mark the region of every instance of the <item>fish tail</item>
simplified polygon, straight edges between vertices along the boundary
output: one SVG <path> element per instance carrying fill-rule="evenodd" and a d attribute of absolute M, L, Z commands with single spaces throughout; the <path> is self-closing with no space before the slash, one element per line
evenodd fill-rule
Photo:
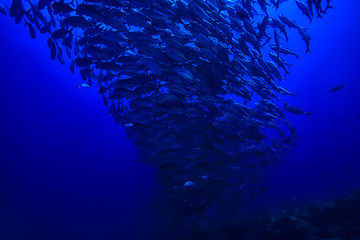
<path fill-rule="evenodd" d="M 275 3 L 272 8 L 276 8 L 276 12 L 277 11 L 279 7 L 279 3 Z"/>
<path fill-rule="evenodd" d="M 310 116 L 314 113 L 312 112 L 307 113 L 305 114 L 310 118 L 312 117 Z"/>
<path fill-rule="evenodd" d="M 326 7 L 325 10 L 321 10 L 320 13 L 321 14 L 322 13 L 327 14 L 327 11 L 326 13 L 327 9 Z M 323 17 L 321 16 L 320 16 L 321 18 Z"/>

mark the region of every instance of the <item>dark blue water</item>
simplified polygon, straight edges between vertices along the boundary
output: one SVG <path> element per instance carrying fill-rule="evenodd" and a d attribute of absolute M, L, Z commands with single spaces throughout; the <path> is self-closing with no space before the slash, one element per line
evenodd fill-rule
<path fill-rule="evenodd" d="M 39 36 L 36 40 L 32 40 L 23 25 L 14 25 L 12 18 L 1 16 L 1 30 L 0 43 L 2 80 L 0 138 L 1 145 L 0 156 L 0 239 L 144 239 L 147 234 L 152 231 L 150 224 L 156 213 L 150 201 L 155 191 L 152 169 L 136 162 L 138 153 L 132 143 L 126 139 L 123 129 L 113 122 L 102 102 L 101 97 L 95 89 L 79 89 L 73 85 L 82 83 L 80 76 L 71 74 L 70 70 L 59 64 L 50 60 L 45 36 Z M 10 226 L 13 221 L 15 226 Z"/>
<path fill-rule="evenodd" d="M 45 36 L 39 36 L 34 40 L 30 38 L 28 31 L 22 24 L 16 25 L 11 18 L 0 15 L 0 59 L 1 81 L 0 108 L 0 239 L 8 240 L 15 239 L 70 239 L 143 239 L 161 229 L 162 222 L 154 203 L 160 190 L 153 176 L 154 172 L 151 168 L 136 162 L 138 152 L 130 141 L 126 139 L 123 129 L 113 122 L 95 89 L 79 89 L 73 85 L 83 82 L 78 74 L 74 75 L 65 67 L 50 59 Z M 325 17 L 309 25 L 304 17 L 296 21 L 309 27 L 312 40 L 311 45 L 312 53 L 304 54 L 306 48 L 297 33 L 290 34 L 293 50 L 300 53 L 300 60 L 292 59 L 293 66 L 283 85 L 294 92 L 300 92 L 298 98 L 286 98 L 289 103 L 301 106 L 304 110 L 314 112 L 311 120 L 304 116 L 287 115 L 297 129 L 300 140 L 294 151 L 288 154 L 286 161 L 281 168 L 272 169 L 269 179 L 270 188 L 247 207 L 253 210 L 282 208 L 314 201 L 318 198 L 341 196 L 350 190 L 360 187 L 359 171 L 360 167 L 360 91 L 359 62 L 360 46 L 358 42 L 360 32 L 359 2 L 355 0 L 339 1 L 332 3 L 334 7 Z M 326 90 L 340 83 L 345 83 L 343 91 L 331 93 Z"/>

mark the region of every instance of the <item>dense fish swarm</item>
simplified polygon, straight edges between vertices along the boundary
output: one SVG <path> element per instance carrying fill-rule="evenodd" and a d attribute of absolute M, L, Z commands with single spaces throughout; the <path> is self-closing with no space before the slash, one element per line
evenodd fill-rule
<path fill-rule="evenodd" d="M 112 118 L 125 128 L 128 138 L 132 139 L 140 152 L 142 161 L 158 169 L 158 177 L 167 188 L 169 199 L 178 211 L 176 217 L 182 225 L 197 226 L 211 225 L 211 219 L 217 217 L 236 218 L 241 200 L 246 200 L 265 190 L 260 180 L 267 167 L 281 162 L 283 154 L 295 144 L 297 137 L 295 128 L 285 118 L 284 111 L 296 114 L 306 114 L 310 117 L 311 113 L 304 112 L 301 108 L 279 103 L 279 95 L 297 95 L 279 86 L 283 76 L 288 73 L 288 64 L 283 60 L 283 55 L 299 56 L 284 46 L 288 39 L 287 30 L 292 29 L 297 31 L 306 44 L 306 52 L 310 51 L 310 37 L 306 29 L 276 11 L 285 0 L 187 0 L 114 0 L 62 1 L 42 0 L 38 2 L 13 0 L 8 13 L 18 24 L 22 19 L 29 29 L 31 37 L 35 38 L 36 30 L 49 35 L 48 43 L 51 59 L 57 58 L 64 65 L 66 56 L 71 60 L 70 68 L 72 72 L 78 67 L 84 83 L 79 86 L 91 87 L 95 81 Z M 330 7 L 330 1 L 315 0 L 293 1 L 311 22 L 315 14 L 320 18 Z M 0 6 L 0 12 L 7 14 L 6 8 Z M 186 221 L 179 217 L 180 213 L 187 216 Z"/>

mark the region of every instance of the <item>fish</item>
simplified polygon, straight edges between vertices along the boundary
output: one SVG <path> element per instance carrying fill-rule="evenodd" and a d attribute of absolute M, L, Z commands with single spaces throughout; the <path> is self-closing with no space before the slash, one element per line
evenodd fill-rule
<path fill-rule="evenodd" d="M 306 46 L 307 48 L 305 53 L 310 52 L 311 52 L 310 47 L 309 48 L 311 38 L 309 34 L 306 30 L 305 28 L 300 27 L 299 26 L 298 31 L 302 37 L 302 39 L 306 44 Z"/>
<path fill-rule="evenodd" d="M 296 0 L 296 4 L 302 12 L 305 15 L 309 18 L 310 22 L 312 21 L 312 17 L 309 9 L 304 2 L 300 1 L 301 0 Z"/>
<path fill-rule="evenodd" d="M 18 24 L 21 20 L 23 16 L 26 12 L 23 6 L 23 4 L 21 0 L 13 0 L 11 4 L 9 9 L 9 13 L 10 17 L 14 17 L 16 23 Z"/>
<path fill-rule="evenodd" d="M 47 42 L 48 46 L 49 47 L 51 51 L 50 54 L 51 59 L 54 60 L 56 57 L 56 51 L 57 53 L 56 49 L 55 42 L 52 38 L 48 38 Z"/>
<path fill-rule="evenodd" d="M 257 38 L 258 42 L 262 40 L 263 37 L 268 37 L 266 33 L 266 29 L 269 23 L 269 18 L 266 14 L 266 17 L 265 15 L 261 23 L 262 24 L 258 24 L 258 33 Z"/>
<path fill-rule="evenodd" d="M 303 111 L 300 107 L 291 106 L 286 102 L 284 102 L 284 110 L 291 113 L 296 114 L 304 114 L 308 116 L 310 119 L 313 112 L 307 112 Z"/>
<path fill-rule="evenodd" d="M 90 88 L 90 85 L 86 83 L 81 83 L 83 84 L 73 85 L 79 88 Z"/>
<path fill-rule="evenodd" d="M 267 67 L 268 65 L 269 69 L 271 69 L 272 74 L 280 80 L 282 80 L 282 77 L 280 72 L 278 68 L 275 63 L 271 61 L 267 61 L 266 64 Z"/>
<path fill-rule="evenodd" d="M 43 9 L 47 6 L 53 1 L 51 0 L 39 0 L 38 2 L 38 6 L 39 10 L 42 10 Z"/>
<path fill-rule="evenodd" d="M 325 12 L 329 9 L 332 9 L 334 7 L 330 5 L 330 1 L 332 0 L 327 0 L 327 4 L 323 12 Z"/>
<path fill-rule="evenodd" d="M 69 26 L 81 28 L 86 29 L 84 28 L 90 27 L 93 25 L 84 18 L 85 17 L 77 16 L 70 16 L 65 18 L 61 21 L 60 26 L 63 27 Z"/>
<path fill-rule="evenodd" d="M 277 58 L 281 57 L 280 56 L 280 46 L 279 37 L 278 33 L 276 29 L 274 29 L 274 33 L 275 47 L 273 48 L 272 49 L 276 51 L 277 55 Z"/>
<path fill-rule="evenodd" d="M 259 4 L 261 9 L 267 14 L 267 8 L 268 2 L 267 4 L 266 0 L 258 0 L 258 4 Z"/>
<path fill-rule="evenodd" d="M 243 19 L 244 26 L 247 31 L 251 34 L 255 36 L 257 36 L 257 33 L 252 23 L 247 19 Z"/>
<path fill-rule="evenodd" d="M 342 84 L 340 84 L 330 88 L 330 89 L 327 90 L 330 92 L 334 92 L 342 90 L 344 86 L 343 82 Z"/>
<path fill-rule="evenodd" d="M 273 61 L 277 64 L 278 64 L 278 66 L 282 68 L 285 72 L 287 74 L 289 73 L 285 65 L 285 62 L 279 57 L 273 53 L 271 53 L 273 52 L 269 53 L 269 55 Z"/>
<path fill-rule="evenodd" d="M 58 47 L 57 57 L 58 61 L 63 65 L 65 65 L 65 60 L 64 60 L 62 51 L 61 47 L 58 46 L 57 49 Z"/>
<path fill-rule="evenodd" d="M 298 93 L 296 93 L 296 94 L 289 91 L 284 88 L 283 88 L 279 86 L 278 86 L 277 90 L 283 94 L 284 95 L 290 95 L 296 97 L 300 94 Z"/>
<path fill-rule="evenodd" d="M 26 26 L 29 28 L 29 32 L 32 39 L 35 39 L 36 35 L 35 29 L 34 29 L 33 25 L 26 21 L 23 22 L 25 22 L 25 26 Z"/>
<path fill-rule="evenodd" d="M 40 33 L 43 34 L 48 32 L 49 34 L 51 31 L 51 22 L 49 22 L 45 24 L 40 28 Z"/>
<path fill-rule="evenodd" d="M 317 13 L 317 17 L 320 18 L 322 18 L 321 14 L 325 12 L 322 8 L 321 0 L 313 0 L 313 3 L 315 7 Z"/>
<path fill-rule="evenodd" d="M 269 46 L 271 47 L 270 48 L 275 51 L 278 51 L 283 54 L 288 55 L 292 55 L 296 57 L 298 59 L 299 59 L 299 55 L 298 55 L 290 50 L 291 49 L 280 47 L 282 46 L 278 47 L 274 44 L 273 44 Z"/>
<path fill-rule="evenodd" d="M 66 38 L 64 37 L 68 34 L 68 30 L 64 28 L 59 28 L 61 29 L 58 29 L 52 32 L 51 34 L 51 38 L 54 39 L 61 39 Z"/>
<path fill-rule="evenodd" d="M 291 20 L 284 16 L 285 15 L 280 14 L 279 17 L 280 20 L 286 25 L 290 28 L 294 28 L 297 29 L 300 27 L 297 25 Z"/>
<path fill-rule="evenodd" d="M 7 15 L 8 13 L 7 9 L 6 8 L 3 4 L 0 3 L 0 13 L 4 14 L 2 15 Z"/>
<path fill-rule="evenodd" d="M 75 72 L 75 62 L 73 59 L 70 64 L 69 68 L 72 74 L 76 73 Z"/>
<path fill-rule="evenodd" d="M 248 11 L 246 9 L 239 6 L 236 10 L 237 10 L 236 12 L 236 16 L 241 20 L 250 19 L 250 15 Z M 238 6 L 237 4 L 236 6 Z"/>
<path fill-rule="evenodd" d="M 278 19 L 274 18 L 270 18 L 272 19 L 269 19 L 269 25 L 271 25 L 271 26 L 279 28 L 280 32 L 284 34 L 286 38 L 286 42 L 288 42 L 288 36 L 286 30 L 286 26 L 283 22 Z"/>
<path fill-rule="evenodd" d="M 296 128 L 287 120 L 284 120 L 285 125 L 287 126 L 289 131 L 290 131 L 291 134 L 294 139 L 298 139 L 298 136 L 296 132 Z"/>
<path fill-rule="evenodd" d="M 108 106 L 109 103 L 109 99 L 106 97 L 104 96 L 106 95 L 102 94 L 102 98 L 104 106 Z"/>
<path fill-rule="evenodd" d="M 61 14 L 66 14 L 71 12 L 75 10 L 67 4 L 63 2 L 55 2 L 50 6 L 52 6 L 53 12 L 53 14 L 57 15 L 58 14 L 63 13 Z"/>

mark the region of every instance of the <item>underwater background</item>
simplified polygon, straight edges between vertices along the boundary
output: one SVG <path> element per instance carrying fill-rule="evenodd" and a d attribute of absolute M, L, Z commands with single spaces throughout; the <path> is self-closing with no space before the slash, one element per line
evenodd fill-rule
<path fill-rule="evenodd" d="M 0 15 L 0 68 L 1 72 L 0 163 L 0 239 L 53 239 L 109 239 L 148 239 L 152 236 L 160 236 L 167 228 L 159 197 L 163 190 L 154 177 L 155 171 L 150 167 L 137 162 L 138 152 L 131 140 L 127 139 L 123 128 L 114 122 L 103 105 L 101 97 L 95 88 L 80 88 L 73 86 L 82 82 L 78 72 L 74 75 L 57 61 L 51 61 L 45 37 L 39 34 L 35 40 L 30 38 L 28 30 L 21 24 L 14 24 L 12 17 Z M 300 139 L 294 150 L 286 154 L 285 161 L 281 166 L 271 168 L 267 180 L 268 188 L 244 206 L 244 215 L 252 216 L 266 212 L 270 213 L 293 207 L 316 202 L 322 199 L 331 199 L 344 196 L 350 191 L 360 188 L 360 97 L 359 56 L 360 2 L 355 0 L 342 1 L 334 0 L 328 14 L 309 25 L 306 18 L 292 14 L 292 9 L 281 9 L 294 17 L 297 22 L 306 26 L 312 38 L 310 53 L 305 54 L 305 46 L 297 34 L 289 34 L 291 49 L 299 54 L 299 60 L 293 60 L 290 73 L 282 85 L 299 94 L 297 98 L 289 98 L 288 102 L 314 113 L 309 120 L 306 116 L 286 115 L 297 130 Z M 344 88 L 337 92 L 329 92 L 328 88 L 344 83 Z"/>

